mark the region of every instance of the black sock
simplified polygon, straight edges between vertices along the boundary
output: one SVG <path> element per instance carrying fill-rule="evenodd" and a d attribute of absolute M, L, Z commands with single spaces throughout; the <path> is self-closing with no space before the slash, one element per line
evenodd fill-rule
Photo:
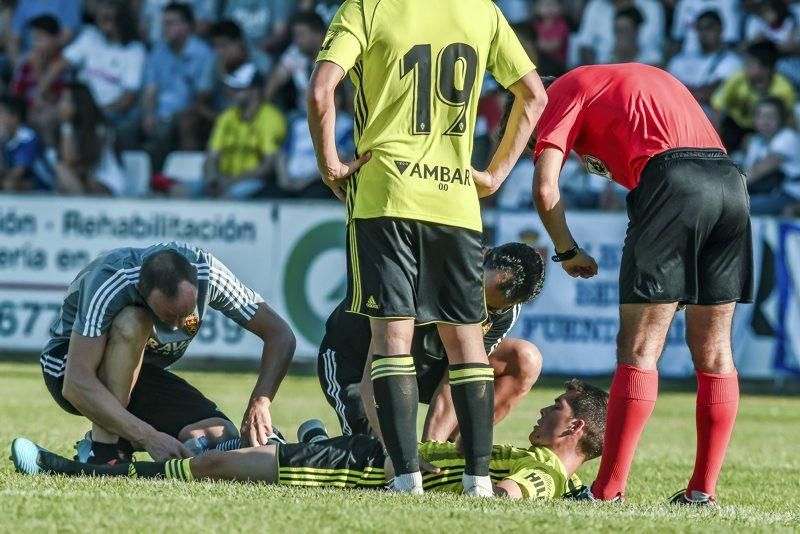
<path fill-rule="evenodd" d="M 375 401 L 380 428 L 387 451 L 391 457 L 395 473 L 400 474 L 419 472 L 417 435 L 416 431 L 417 413 L 419 399 L 415 367 L 411 355 L 400 355 L 386 356 L 374 355 L 371 370 Z"/>
<path fill-rule="evenodd" d="M 92 441 L 92 457 L 91 455 L 87 463 L 94 464 L 105 464 L 113 460 L 117 460 L 119 455 L 118 444 L 116 443 L 110 444 L 96 441 Z"/>
<path fill-rule="evenodd" d="M 489 472 L 489 463 L 493 446 L 494 376 L 492 367 L 487 364 L 478 363 L 474 364 L 450 364 L 449 369 L 449 380 L 453 402 L 459 425 L 465 459 L 465 473 L 474 476 L 487 476 Z"/>
<path fill-rule="evenodd" d="M 42 452 L 40 458 L 40 464 L 45 472 L 75 476 L 99 476 L 145 478 L 163 478 L 189 481 L 193 480 L 190 465 L 190 459 L 176 459 L 163 462 L 140 462 L 107 464 L 92 464 L 73 461 L 48 452 Z"/>

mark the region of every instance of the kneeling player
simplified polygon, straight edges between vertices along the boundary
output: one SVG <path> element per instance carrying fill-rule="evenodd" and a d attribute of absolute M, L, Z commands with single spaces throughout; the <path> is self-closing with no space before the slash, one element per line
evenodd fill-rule
<path fill-rule="evenodd" d="M 523 304 L 532 300 L 541 290 L 544 280 L 544 262 L 536 250 L 522 243 L 509 243 L 484 251 L 484 284 L 488 318 L 483 325 L 485 349 L 494 373 L 494 425 L 502 420 L 525 396 L 539 377 L 542 363 L 541 354 L 533 344 L 524 340 L 505 338 L 518 318 Z M 347 312 L 346 300 L 336 308 L 326 323 L 326 333 L 321 343 L 318 360 L 318 376 L 327 400 L 337 413 L 343 434 L 372 434 L 368 415 L 371 402 L 371 381 L 367 379 L 362 386 L 362 377 L 368 355 L 371 336 L 369 318 Z M 419 326 L 415 329 L 411 353 L 416 372 L 420 402 L 430 405 L 422 440 L 447 441 L 457 434 L 457 423 L 448 381 L 448 359 L 435 324 Z M 362 399 L 362 389 L 367 402 L 367 412 Z"/>
<path fill-rule="evenodd" d="M 382 488 L 392 474 L 387 469 L 389 463 L 381 443 L 374 437 L 357 434 L 310 443 L 278 444 L 226 452 L 212 451 L 190 459 L 110 465 L 96 465 L 74 462 L 44 450 L 25 438 L 17 438 L 12 445 L 12 460 L 18 472 L 30 474 L 43 473 L 51 474 L 117 476 L 177 479 L 187 481 L 198 479 L 254 481 L 292 486 L 323 486 L 347 488 Z M 566 391 L 540 411 L 541 415 L 528 438 L 532 446 L 526 449 L 505 445 L 494 445 L 489 467 L 495 495 L 531 499 L 556 498 L 577 490 L 581 483 L 575 473 L 584 462 L 600 456 L 603 442 L 608 394 L 602 390 L 584 382 L 574 379 L 566 383 Z M 453 443 L 427 441 L 419 445 L 419 456 L 435 467 L 423 476 L 424 490 L 461 493 L 465 459 L 457 453 Z"/>

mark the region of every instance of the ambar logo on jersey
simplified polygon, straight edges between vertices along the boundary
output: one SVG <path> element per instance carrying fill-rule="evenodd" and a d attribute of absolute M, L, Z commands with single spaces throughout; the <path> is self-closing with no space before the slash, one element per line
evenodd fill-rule
<path fill-rule="evenodd" d="M 453 168 L 440 165 L 430 165 L 426 163 L 416 163 L 412 164 L 407 161 L 401 161 L 395 160 L 394 163 L 402 176 L 410 167 L 409 176 L 427 180 L 428 179 L 445 183 L 459 184 L 467 186 L 471 186 L 470 175 L 470 169 Z"/>

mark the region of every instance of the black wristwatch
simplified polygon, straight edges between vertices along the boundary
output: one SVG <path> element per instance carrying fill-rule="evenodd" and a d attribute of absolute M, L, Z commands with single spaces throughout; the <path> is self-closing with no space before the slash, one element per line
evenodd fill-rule
<path fill-rule="evenodd" d="M 551 257 L 552 261 L 557 262 L 561 262 L 569 260 L 575 257 L 579 253 L 580 249 L 577 243 L 573 243 L 573 247 L 564 252 L 559 253 L 557 250 L 556 254 Z"/>

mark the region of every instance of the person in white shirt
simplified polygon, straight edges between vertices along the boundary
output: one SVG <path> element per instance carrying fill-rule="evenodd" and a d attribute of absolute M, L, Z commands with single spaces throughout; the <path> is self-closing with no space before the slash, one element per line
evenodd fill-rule
<path fill-rule="evenodd" d="M 700 45 L 695 23 L 699 15 L 710 10 L 716 11 L 720 16 L 722 23 L 722 36 L 725 43 L 734 45 L 739 44 L 741 33 L 741 2 L 737 0 L 677 0 L 675 7 L 671 32 L 671 39 L 681 45 L 681 51 L 688 53 L 698 53 Z"/>
<path fill-rule="evenodd" d="M 790 205 L 800 201 L 800 134 L 787 126 L 787 114 L 783 101 L 774 97 L 767 97 L 757 105 L 754 114 L 755 132 L 747 145 L 742 163 L 746 171 L 748 185 L 751 195 L 751 213 L 763 215 L 780 215 Z"/>
<path fill-rule="evenodd" d="M 720 84 L 732 76 L 743 67 L 743 63 L 739 55 L 725 47 L 722 37 L 722 19 L 716 11 L 710 10 L 699 15 L 695 24 L 700 47 L 696 53 L 684 51 L 677 55 L 669 62 L 667 70 L 687 86 L 709 116 L 712 110 L 710 103 L 711 97 Z"/>
<path fill-rule="evenodd" d="M 748 16 L 745 23 L 745 37 L 747 41 L 755 41 L 767 39 L 775 43 L 779 48 L 791 42 L 795 37 L 797 29 L 797 23 L 788 6 L 783 0 L 763 0 L 759 5 L 756 12 Z"/>

